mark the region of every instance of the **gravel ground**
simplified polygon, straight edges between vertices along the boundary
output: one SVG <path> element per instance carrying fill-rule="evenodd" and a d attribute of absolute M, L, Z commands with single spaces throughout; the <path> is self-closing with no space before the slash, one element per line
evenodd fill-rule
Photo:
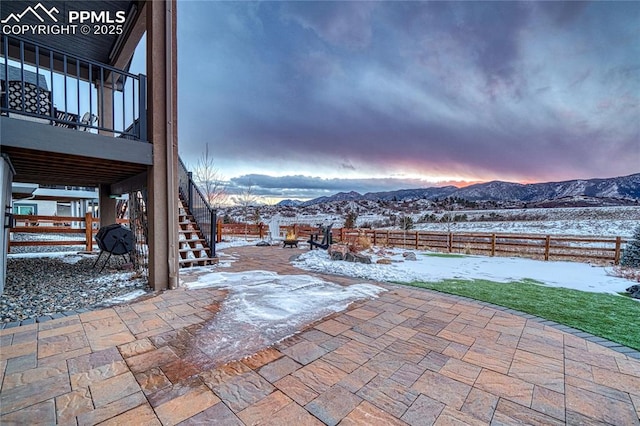
<path fill-rule="evenodd" d="M 47 257 L 23 257 L 9 256 L 7 264 L 7 273 L 4 291 L 0 298 L 0 324 L 34 319 L 43 320 L 49 317 L 81 310 L 89 310 L 111 305 L 120 302 L 111 299 L 123 296 L 137 290 L 148 291 L 146 278 L 137 276 L 135 272 L 126 269 L 125 260 L 120 256 L 112 256 L 107 267 L 100 273 L 100 267 L 106 256 L 102 258 L 98 267 L 92 268 L 98 255 L 78 255 L 75 251 L 63 256 Z M 57 246 L 55 251 L 60 252 L 63 247 Z M 21 246 L 19 252 L 26 252 Z"/>

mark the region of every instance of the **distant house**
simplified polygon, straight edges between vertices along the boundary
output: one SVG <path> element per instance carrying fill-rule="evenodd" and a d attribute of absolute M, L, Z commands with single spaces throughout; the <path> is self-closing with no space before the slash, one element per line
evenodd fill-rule
<path fill-rule="evenodd" d="M 35 215 L 56 216 L 83 217 L 88 212 L 92 212 L 97 210 L 99 193 L 97 188 L 74 187 L 66 186 L 41 186 L 34 184 L 26 184 L 13 182 L 12 187 L 12 212 L 16 215 Z"/>

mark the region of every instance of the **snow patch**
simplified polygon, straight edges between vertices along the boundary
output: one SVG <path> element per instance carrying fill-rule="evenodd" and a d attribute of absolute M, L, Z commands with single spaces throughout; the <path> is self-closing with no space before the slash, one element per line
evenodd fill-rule
<path fill-rule="evenodd" d="M 105 300 L 100 304 L 107 305 L 114 305 L 134 300 L 148 293 L 143 290 L 139 289 L 134 291 L 118 296 Z"/>
<path fill-rule="evenodd" d="M 215 272 L 201 274 L 195 282 L 181 283 L 181 286 L 191 289 L 208 288 L 219 288 L 229 290 L 229 295 L 215 319 L 201 330 L 196 340 L 196 349 L 201 351 L 220 362 L 226 362 L 250 355 L 295 333 L 304 325 L 320 319 L 332 313 L 344 310 L 354 301 L 369 298 L 374 298 L 386 289 L 370 284 L 357 284 L 345 287 L 307 275 L 282 275 L 269 271 L 250 271 L 237 273 Z"/>
<path fill-rule="evenodd" d="M 94 254 L 71 254 L 67 251 L 68 252 L 42 252 L 20 253 L 11 253 L 7 254 L 8 258 L 18 259 L 23 258 L 60 258 L 64 263 L 74 264 L 78 262 L 84 258 L 94 256 Z"/>

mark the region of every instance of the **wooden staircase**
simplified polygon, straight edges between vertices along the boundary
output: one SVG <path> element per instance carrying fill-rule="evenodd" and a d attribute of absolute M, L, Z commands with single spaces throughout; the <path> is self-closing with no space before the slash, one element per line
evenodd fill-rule
<path fill-rule="evenodd" d="M 207 244 L 195 220 L 188 210 L 181 199 L 178 204 L 179 246 L 179 253 L 180 257 L 179 262 L 181 268 L 187 267 L 211 265 L 217 263 L 218 259 L 211 256 L 211 248 Z"/>

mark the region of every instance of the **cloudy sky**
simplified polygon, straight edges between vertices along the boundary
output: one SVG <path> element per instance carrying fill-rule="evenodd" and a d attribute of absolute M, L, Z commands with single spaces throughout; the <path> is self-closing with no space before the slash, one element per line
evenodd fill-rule
<path fill-rule="evenodd" d="M 361 192 L 496 180 L 528 183 L 625 175 L 640 172 L 640 2 L 370 2 L 342 1 L 320 2 L 224 2 L 182 1 L 178 3 L 180 154 L 193 167 L 208 145 L 220 174 L 228 180 L 230 188 L 251 185 L 255 191 L 276 198 L 307 198 L 350 190 Z"/>

